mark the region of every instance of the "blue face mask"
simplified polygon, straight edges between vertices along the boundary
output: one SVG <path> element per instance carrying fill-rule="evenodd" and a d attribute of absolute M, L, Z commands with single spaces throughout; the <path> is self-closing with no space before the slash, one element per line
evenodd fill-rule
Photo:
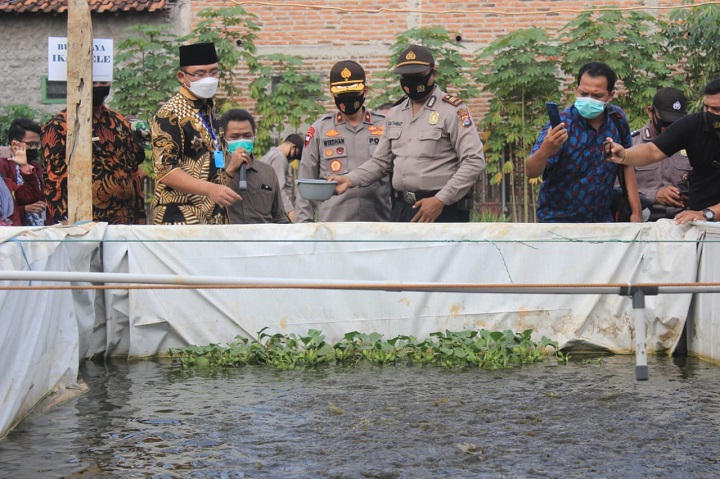
<path fill-rule="evenodd" d="M 244 139 L 234 140 L 228 141 L 228 151 L 231 155 L 237 148 L 244 148 L 251 155 L 254 147 L 254 140 Z"/>
<path fill-rule="evenodd" d="M 574 104 L 580 115 L 587 120 L 591 120 L 597 118 L 605 110 L 606 104 L 605 102 L 588 97 L 578 97 Z"/>

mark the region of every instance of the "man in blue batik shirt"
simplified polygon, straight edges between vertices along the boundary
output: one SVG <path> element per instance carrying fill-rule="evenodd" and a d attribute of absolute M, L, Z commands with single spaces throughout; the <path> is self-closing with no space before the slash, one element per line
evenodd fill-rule
<path fill-rule="evenodd" d="M 620 166 L 605 160 L 602 143 L 609 137 L 622 144 L 631 145 L 630 129 L 623 111 L 610 103 L 614 96 L 614 88 L 617 76 L 609 66 L 601 62 L 590 62 L 580 69 L 577 78 L 578 85 L 574 104 L 561 112 L 561 123 L 552 129 L 548 123 L 540 133 L 530 155 L 525 161 L 526 175 L 531 178 L 543 177 L 537 204 L 537 218 L 541 222 L 589 223 L 614 221 L 611 210 L 612 193 L 617 175 L 617 168 L 623 167 L 627 187 L 629 204 L 632 211 L 631 222 L 642 222 L 641 206 L 633 168 Z"/>

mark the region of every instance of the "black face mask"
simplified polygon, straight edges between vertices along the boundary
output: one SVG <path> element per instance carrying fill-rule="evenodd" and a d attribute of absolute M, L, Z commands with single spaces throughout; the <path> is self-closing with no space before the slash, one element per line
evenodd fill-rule
<path fill-rule="evenodd" d="M 338 95 L 333 98 L 337 107 L 343 114 L 351 115 L 355 113 L 361 109 L 364 103 L 365 98 L 363 94 L 345 94 L 341 95 Z"/>
<path fill-rule="evenodd" d="M 37 161 L 39 156 L 39 150 L 37 149 L 26 149 L 26 157 L 28 162 Z"/>
<path fill-rule="evenodd" d="M 93 106 L 97 107 L 102 105 L 110 92 L 110 86 L 94 86 L 92 91 L 93 95 L 92 96 L 92 100 Z"/>
<path fill-rule="evenodd" d="M 671 123 L 672 122 L 667 122 L 663 120 L 657 115 L 653 115 L 652 122 L 653 127 L 655 130 L 657 134 L 659 134 L 665 130 Z"/>
<path fill-rule="evenodd" d="M 704 112 L 706 122 L 716 133 L 720 133 L 720 115 L 714 114 L 709 111 Z"/>
<path fill-rule="evenodd" d="M 417 101 L 427 96 L 431 92 L 432 86 L 428 84 L 433 73 L 433 69 L 425 76 L 416 75 L 401 77 L 400 82 L 403 90 L 410 99 Z"/>

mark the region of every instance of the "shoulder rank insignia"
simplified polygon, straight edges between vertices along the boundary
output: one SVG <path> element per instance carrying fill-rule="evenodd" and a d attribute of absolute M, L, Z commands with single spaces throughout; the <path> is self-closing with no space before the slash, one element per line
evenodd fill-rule
<path fill-rule="evenodd" d="M 450 95 L 446 95 L 443 97 L 443 101 L 452 105 L 456 107 L 463 103 L 464 102 L 460 99 L 456 97 Z"/>

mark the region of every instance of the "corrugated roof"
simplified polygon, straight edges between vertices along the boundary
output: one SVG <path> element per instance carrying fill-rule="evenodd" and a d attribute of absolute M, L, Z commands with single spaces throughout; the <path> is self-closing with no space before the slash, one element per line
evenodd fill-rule
<path fill-rule="evenodd" d="M 166 8 L 166 0 L 88 0 L 91 12 L 100 13 L 137 12 L 153 12 Z M 0 0 L 0 12 L 5 13 L 47 13 L 54 14 L 67 12 L 68 6 L 68 0 Z"/>

